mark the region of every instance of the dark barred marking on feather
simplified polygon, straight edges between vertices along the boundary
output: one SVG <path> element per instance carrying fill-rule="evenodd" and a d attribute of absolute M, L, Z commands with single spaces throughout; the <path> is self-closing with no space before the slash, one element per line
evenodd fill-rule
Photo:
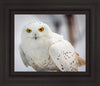
<path fill-rule="evenodd" d="M 61 69 L 64 70 L 64 68 Z"/>
<path fill-rule="evenodd" d="M 66 55 L 69 59 L 71 57 L 67 55 Z"/>
<path fill-rule="evenodd" d="M 66 60 L 68 59 L 64 56 L 64 57 Z"/>
<path fill-rule="evenodd" d="M 63 50 L 63 54 L 66 55 L 68 54 L 68 52 L 64 52 Z"/>
<path fill-rule="evenodd" d="M 63 67 L 62 63 L 61 66 Z"/>
<path fill-rule="evenodd" d="M 59 60 L 59 58 L 56 59 Z"/>

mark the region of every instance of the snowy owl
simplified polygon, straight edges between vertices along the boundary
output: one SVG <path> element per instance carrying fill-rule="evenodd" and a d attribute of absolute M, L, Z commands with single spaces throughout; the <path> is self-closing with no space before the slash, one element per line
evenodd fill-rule
<path fill-rule="evenodd" d="M 78 67 L 83 66 L 81 65 L 85 65 L 85 61 L 81 58 L 80 58 L 78 53 L 76 53 L 73 47 L 70 42 L 67 42 L 69 41 L 63 39 L 63 36 L 60 35 L 51 31 L 50 27 L 46 24 L 42 22 L 38 22 L 34 23 L 31 23 L 25 26 L 22 31 L 21 36 L 21 43 L 19 49 L 22 60 L 26 67 L 29 66 L 30 66 L 36 70 L 38 72 L 68 72 L 66 71 L 72 72 L 76 72 L 78 71 Z"/>

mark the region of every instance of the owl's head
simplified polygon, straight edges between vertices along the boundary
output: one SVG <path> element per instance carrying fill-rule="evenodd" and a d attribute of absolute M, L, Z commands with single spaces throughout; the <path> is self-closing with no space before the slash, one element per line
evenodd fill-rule
<path fill-rule="evenodd" d="M 44 37 L 48 37 L 51 32 L 52 32 L 49 26 L 46 24 L 42 22 L 37 22 L 35 23 L 31 23 L 25 26 L 23 30 L 22 31 L 22 38 L 30 38 L 36 40 Z"/>

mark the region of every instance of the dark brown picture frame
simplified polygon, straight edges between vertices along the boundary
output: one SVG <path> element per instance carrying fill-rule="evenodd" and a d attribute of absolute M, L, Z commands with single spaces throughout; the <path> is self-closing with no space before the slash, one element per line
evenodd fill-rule
<path fill-rule="evenodd" d="M 99 2 L 94 0 L 93 0 L 90 2 L 89 2 L 86 0 L 82 1 L 76 0 L 77 1 L 72 0 L 68 1 L 64 0 L 60 1 L 54 0 L 56 1 L 42 1 L 38 0 L 38 2 L 36 1 L 16 1 L 8 1 L 10 2 L 0 0 L 0 24 L 1 28 L 0 35 L 1 42 L 0 60 L 0 86 L 43 86 L 41 85 L 46 86 L 70 86 L 100 86 L 100 73 L 99 75 L 100 70 L 99 66 L 100 64 L 99 59 L 100 61 L 100 53 L 99 55 L 100 49 L 100 38 L 99 40 L 100 33 L 99 24 L 100 20 L 99 14 L 100 16 L 99 7 Z M 58 73 L 50 72 L 52 73 L 44 72 L 20 72 L 14 72 L 14 14 L 86 14 L 86 72 L 67 72 L 61 73 L 63 72 Z"/>

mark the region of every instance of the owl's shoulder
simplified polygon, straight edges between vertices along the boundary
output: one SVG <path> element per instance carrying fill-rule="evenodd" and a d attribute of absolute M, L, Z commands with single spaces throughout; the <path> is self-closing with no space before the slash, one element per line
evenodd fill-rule
<path fill-rule="evenodd" d="M 50 44 L 54 44 L 58 42 L 58 41 L 62 41 L 63 40 L 63 36 L 55 33 L 52 33 L 50 38 L 49 41 Z"/>

